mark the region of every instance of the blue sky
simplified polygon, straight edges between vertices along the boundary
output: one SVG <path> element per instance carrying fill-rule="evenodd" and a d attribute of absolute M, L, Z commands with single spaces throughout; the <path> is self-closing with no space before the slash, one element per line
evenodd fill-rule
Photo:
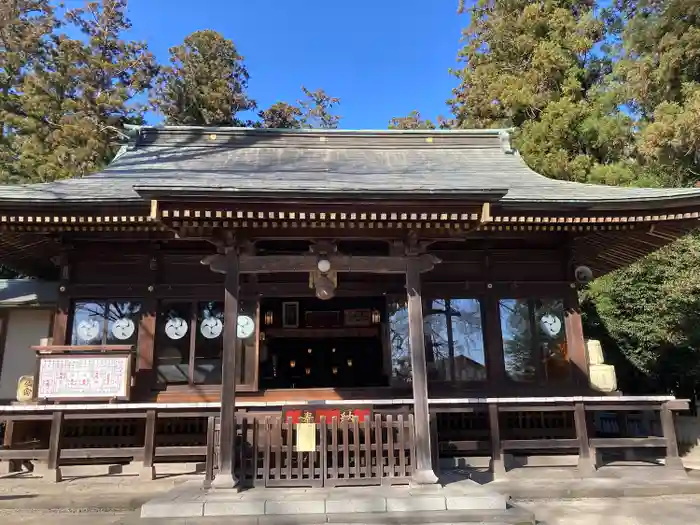
<path fill-rule="evenodd" d="M 448 69 L 455 66 L 461 31 L 468 18 L 456 14 L 458 0 L 363 0 L 341 1 L 315 0 L 129 0 L 129 16 L 133 25 L 130 38 L 146 40 L 159 61 L 167 62 L 169 47 L 179 44 L 192 31 L 213 28 L 233 40 L 246 61 L 251 76 L 249 92 L 263 108 L 279 100 L 293 102 L 300 96 L 302 84 L 310 89 L 323 88 L 328 94 L 341 98 L 338 114 L 342 115 L 341 128 L 386 128 L 390 118 L 405 115 L 415 108 L 428 118 L 450 114 L 445 102 L 455 84 L 455 79 L 448 74 Z M 77 7 L 82 1 L 67 0 L 67 7 Z"/>

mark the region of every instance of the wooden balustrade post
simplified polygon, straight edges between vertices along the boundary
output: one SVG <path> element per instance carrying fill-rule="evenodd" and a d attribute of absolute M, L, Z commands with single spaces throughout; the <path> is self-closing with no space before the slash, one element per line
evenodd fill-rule
<path fill-rule="evenodd" d="M 144 479 L 153 480 L 156 476 L 154 463 L 155 457 L 155 440 L 157 416 L 156 410 L 152 409 L 146 412 L 144 445 L 143 456 L 143 464 L 139 476 Z"/>
<path fill-rule="evenodd" d="M 574 418 L 577 437 L 579 444 L 579 452 L 578 467 L 581 473 L 586 477 L 594 475 L 596 468 L 596 460 L 591 454 L 585 405 L 582 403 L 576 403 L 574 409 Z"/>
<path fill-rule="evenodd" d="M 213 416 L 209 416 L 207 422 L 206 454 L 205 465 L 205 488 L 209 487 L 214 478 L 214 471 L 215 467 L 214 463 L 215 459 L 215 434 L 216 418 Z"/>
<path fill-rule="evenodd" d="M 219 445 L 219 469 L 212 483 L 213 488 L 237 488 L 239 483 L 235 475 L 235 460 L 236 420 L 235 416 L 236 368 L 237 326 L 239 303 L 239 256 L 236 247 L 226 247 L 224 319 L 221 398 Z"/>
<path fill-rule="evenodd" d="M 494 403 L 488 404 L 489 412 L 490 431 L 491 453 L 491 463 L 490 467 L 495 479 L 502 478 L 504 477 L 506 473 L 503 455 L 503 450 L 501 444 L 499 414 L 498 405 Z"/>
<path fill-rule="evenodd" d="M 675 430 L 674 415 L 671 409 L 669 408 L 668 403 L 664 403 L 661 408 L 660 416 L 663 434 L 663 436 L 666 440 L 666 453 L 665 464 L 667 468 L 676 469 L 685 472 L 682 461 L 679 455 L 677 439 Z"/>
<path fill-rule="evenodd" d="M 440 453 L 439 449 L 438 426 L 438 414 L 431 411 L 430 414 L 430 423 L 431 445 L 431 457 L 433 469 L 437 475 L 440 471 Z"/>
<path fill-rule="evenodd" d="M 408 296 L 408 311 L 409 339 L 412 373 L 413 398 L 415 419 L 414 428 L 416 459 L 416 468 L 412 477 L 413 482 L 420 485 L 437 483 L 438 479 L 432 467 L 431 443 L 426 363 L 422 304 L 419 259 L 415 257 L 409 257 L 407 262 L 406 285 Z"/>
<path fill-rule="evenodd" d="M 5 430 L 3 442 L 3 446 L 8 449 L 12 449 L 14 438 L 16 433 L 15 428 L 15 422 L 12 420 L 5 420 Z M 14 460 L 0 460 L 0 475 L 5 475 L 21 471 L 20 461 Z"/>
<path fill-rule="evenodd" d="M 63 413 L 60 411 L 54 411 L 52 418 L 49 443 L 47 466 L 47 471 L 44 478 L 53 482 L 60 482 L 62 479 L 60 465 L 60 458 L 63 423 Z"/>

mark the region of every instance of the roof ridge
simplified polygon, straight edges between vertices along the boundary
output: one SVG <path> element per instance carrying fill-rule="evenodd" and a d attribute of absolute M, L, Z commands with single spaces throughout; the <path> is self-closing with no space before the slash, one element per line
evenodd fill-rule
<path fill-rule="evenodd" d="M 228 133 L 243 134 L 267 134 L 312 135 L 316 134 L 323 135 L 420 135 L 480 135 L 497 136 L 512 132 L 514 128 L 485 128 L 451 129 L 378 129 L 369 128 L 349 129 L 305 128 L 259 128 L 228 126 L 201 126 L 135 125 L 127 124 L 124 128 L 138 132 L 163 133 L 180 133 L 187 132 L 193 134 Z"/>

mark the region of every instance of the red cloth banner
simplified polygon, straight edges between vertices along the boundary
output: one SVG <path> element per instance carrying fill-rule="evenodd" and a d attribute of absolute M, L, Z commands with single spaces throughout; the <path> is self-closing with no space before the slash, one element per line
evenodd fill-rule
<path fill-rule="evenodd" d="M 283 409 L 283 421 L 288 421 L 290 417 L 294 425 L 301 422 L 314 423 L 319 423 L 324 415 L 329 425 L 334 417 L 340 422 L 346 420 L 351 422 L 356 418 L 360 423 L 371 419 L 371 409 L 338 408 L 320 408 L 288 409 Z"/>

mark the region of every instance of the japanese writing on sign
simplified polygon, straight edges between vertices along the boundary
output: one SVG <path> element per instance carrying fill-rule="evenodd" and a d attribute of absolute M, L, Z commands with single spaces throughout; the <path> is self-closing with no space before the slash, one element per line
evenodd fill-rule
<path fill-rule="evenodd" d="M 80 398 L 101 398 L 110 399 L 127 397 L 130 380 L 129 373 L 129 356 L 91 357 L 73 357 L 42 358 L 40 362 L 37 398 L 41 399 Z"/>

